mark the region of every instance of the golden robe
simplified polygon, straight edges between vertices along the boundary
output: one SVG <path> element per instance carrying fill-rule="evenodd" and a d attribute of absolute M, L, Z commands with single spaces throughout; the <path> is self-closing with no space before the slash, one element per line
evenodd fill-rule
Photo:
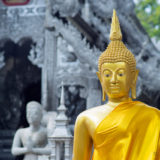
<path fill-rule="evenodd" d="M 106 116 L 98 126 L 95 131 L 93 140 L 94 144 L 94 151 L 92 159 L 95 160 L 160 160 L 160 139 L 159 141 L 160 133 L 160 113 L 158 109 L 149 106 L 141 102 L 137 101 L 130 101 L 128 102 L 124 102 L 118 105 L 110 114 Z"/>

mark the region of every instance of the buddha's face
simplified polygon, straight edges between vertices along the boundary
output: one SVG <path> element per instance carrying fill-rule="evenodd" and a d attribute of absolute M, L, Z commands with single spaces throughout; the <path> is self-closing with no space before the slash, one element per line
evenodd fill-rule
<path fill-rule="evenodd" d="M 31 106 L 27 106 L 27 120 L 29 124 L 35 125 L 39 125 L 41 121 L 42 117 L 42 112 L 40 108 L 38 106 L 30 105 Z"/>
<path fill-rule="evenodd" d="M 132 85 L 133 84 L 134 74 L 130 72 L 130 69 L 127 63 L 123 62 L 118 62 L 114 63 L 106 63 L 102 64 L 101 70 L 100 77 L 101 84 L 105 93 L 107 94 L 109 98 L 118 98 L 125 97 L 129 96 L 129 92 Z"/>

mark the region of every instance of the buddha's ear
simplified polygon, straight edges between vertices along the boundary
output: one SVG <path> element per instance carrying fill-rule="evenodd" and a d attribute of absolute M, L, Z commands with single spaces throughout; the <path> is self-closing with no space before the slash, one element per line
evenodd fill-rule
<path fill-rule="evenodd" d="M 96 72 L 97 76 L 101 83 L 101 77 L 100 72 Z"/>
<path fill-rule="evenodd" d="M 139 71 L 140 70 L 136 69 L 135 74 L 133 80 L 133 85 L 136 85 L 137 78 L 138 78 Z"/>
<path fill-rule="evenodd" d="M 136 69 L 136 70 L 133 77 L 133 82 L 131 88 L 131 95 L 133 99 L 136 99 L 136 83 L 138 76 L 139 70 Z"/>

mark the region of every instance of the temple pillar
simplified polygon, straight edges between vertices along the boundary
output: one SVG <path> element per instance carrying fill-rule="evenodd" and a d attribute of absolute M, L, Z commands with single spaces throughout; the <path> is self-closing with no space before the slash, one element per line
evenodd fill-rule
<path fill-rule="evenodd" d="M 48 110 L 52 110 L 52 111 L 56 110 L 56 108 L 58 104 L 58 100 L 56 96 L 56 90 L 55 79 L 55 75 L 57 63 L 57 38 L 54 34 L 53 31 L 46 29 L 45 32 L 45 47 L 44 60 L 44 64 L 42 70 L 42 104 L 44 108 L 44 109 Z"/>

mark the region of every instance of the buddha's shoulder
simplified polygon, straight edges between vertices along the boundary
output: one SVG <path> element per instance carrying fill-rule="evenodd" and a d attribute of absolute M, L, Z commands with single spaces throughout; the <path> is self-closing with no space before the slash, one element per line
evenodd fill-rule
<path fill-rule="evenodd" d="M 20 128 L 15 132 L 15 136 L 21 137 L 25 136 L 28 132 L 28 128 Z"/>
<path fill-rule="evenodd" d="M 29 130 L 28 128 L 20 128 L 15 132 L 21 133 L 25 132 Z"/>
<path fill-rule="evenodd" d="M 138 101 L 138 103 L 134 104 L 138 107 L 139 107 L 141 112 L 143 112 L 143 114 L 147 114 L 152 115 L 154 114 L 154 116 L 158 115 L 156 116 L 160 117 L 160 110 L 152 106 L 146 104 L 142 102 Z"/>
<path fill-rule="evenodd" d="M 95 117 L 99 114 L 103 113 L 105 110 L 105 109 L 104 105 L 99 105 L 101 106 L 95 106 L 97 107 L 90 108 L 82 112 L 78 115 L 77 119 L 89 118 L 94 116 Z"/>

